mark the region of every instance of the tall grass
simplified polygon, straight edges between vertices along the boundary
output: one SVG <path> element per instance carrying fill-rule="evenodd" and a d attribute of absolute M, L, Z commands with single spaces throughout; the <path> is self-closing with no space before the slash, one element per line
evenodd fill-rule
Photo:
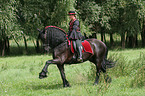
<path fill-rule="evenodd" d="M 108 59 L 112 61 L 116 61 L 116 64 L 114 68 L 108 69 L 107 73 L 110 75 L 116 77 L 114 78 L 118 78 L 124 76 L 130 77 L 129 78 L 125 84 L 127 87 L 142 87 L 144 86 L 145 88 L 145 54 L 141 53 L 140 55 L 141 56 L 136 59 L 132 61 L 130 60 L 128 61 L 126 57 L 120 54 L 114 54 L 110 55 Z M 96 69 L 94 65 L 92 65 L 91 68 L 91 70 L 88 75 L 89 80 L 93 80 L 95 77 Z M 105 82 L 104 77 L 104 75 L 102 75 L 101 74 L 99 83 L 103 83 Z"/>

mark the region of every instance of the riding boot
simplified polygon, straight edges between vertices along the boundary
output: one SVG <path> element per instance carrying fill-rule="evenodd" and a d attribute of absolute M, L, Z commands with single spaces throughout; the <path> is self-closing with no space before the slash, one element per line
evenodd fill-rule
<path fill-rule="evenodd" d="M 73 56 L 73 60 L 76 60 L 77 56 L 76 55 L 77 48 L 76 50 L 76 41 L 75 40 L 71 41 L 73 42 L 74 53 Z"/>
<path fill-rule="evenodd" d="M 82 62 L 83 62 L 82 55 L 82 47 L 81 45 L 78 49 L 78 53 L 79 55 L 77 61 Z"/>

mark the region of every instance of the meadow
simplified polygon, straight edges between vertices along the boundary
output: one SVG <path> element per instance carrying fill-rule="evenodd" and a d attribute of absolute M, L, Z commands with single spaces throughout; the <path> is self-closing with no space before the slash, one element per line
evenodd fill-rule
<path fill-rule="evenodd" d="M 50 65 L 48 70 L 49 72 L 48 77 L 40 80 L 38 77 L 39 73 L 44 65 L 46 60 L 51 59 L 52 57 L 48 55 L 44 54 L 34 55 L 11 56 L 9 56 L 0 58 L 0 96 L 144 96 L 145 92 L 145 76 L 144 78 L 145 72 L 145 59 L 144 61 L 145 53 L 145 49 L 127 49 L 123 50 L 115 50 L 109 51 L 109 59 L 117 61 L 115 67 L 111 69 L 108 69 L 107 73 L 111 76 L 113 82 L 109 83 L 104 82 L 103 77 L 101 74 L 100 83 L 96 86 L 93 85 L 95 77 L 94 76 L 94 65 L 89 62 L 86 62 L 82 64 L 74 65 L 67 65 L 65 66 L 65 70 L 66 76 L 71 85 L 71 87 L 67 88 L 63 88 L 61 79 L 60 74 L 56 66 L 57 65 Z"/>

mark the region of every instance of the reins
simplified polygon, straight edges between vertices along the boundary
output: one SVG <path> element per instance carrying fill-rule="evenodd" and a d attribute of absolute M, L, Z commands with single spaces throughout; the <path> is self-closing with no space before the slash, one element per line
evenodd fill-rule
<path fill-rule="evenodd" d="M 49 46 L 49 42 L 46 41 L 48 41 L 47 38 L 47 34 L 48 36 L 47 32 L 48 33 L 45 29 L 44 40 L 45 38 L 45 44 L 43 44 L 43 47 Z"/>

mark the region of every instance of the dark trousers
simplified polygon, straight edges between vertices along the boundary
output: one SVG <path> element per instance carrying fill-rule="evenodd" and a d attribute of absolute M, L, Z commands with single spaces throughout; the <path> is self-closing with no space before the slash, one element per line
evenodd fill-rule
<path fill-rule="evenodd" d="M 78 54 L 78 58 L 82 58 L 82 44 L 81 43 L 82 41 L 78 39 L 76 40 L 72 40 L 74 49 L 76 53 L 77 51 Z"/>

